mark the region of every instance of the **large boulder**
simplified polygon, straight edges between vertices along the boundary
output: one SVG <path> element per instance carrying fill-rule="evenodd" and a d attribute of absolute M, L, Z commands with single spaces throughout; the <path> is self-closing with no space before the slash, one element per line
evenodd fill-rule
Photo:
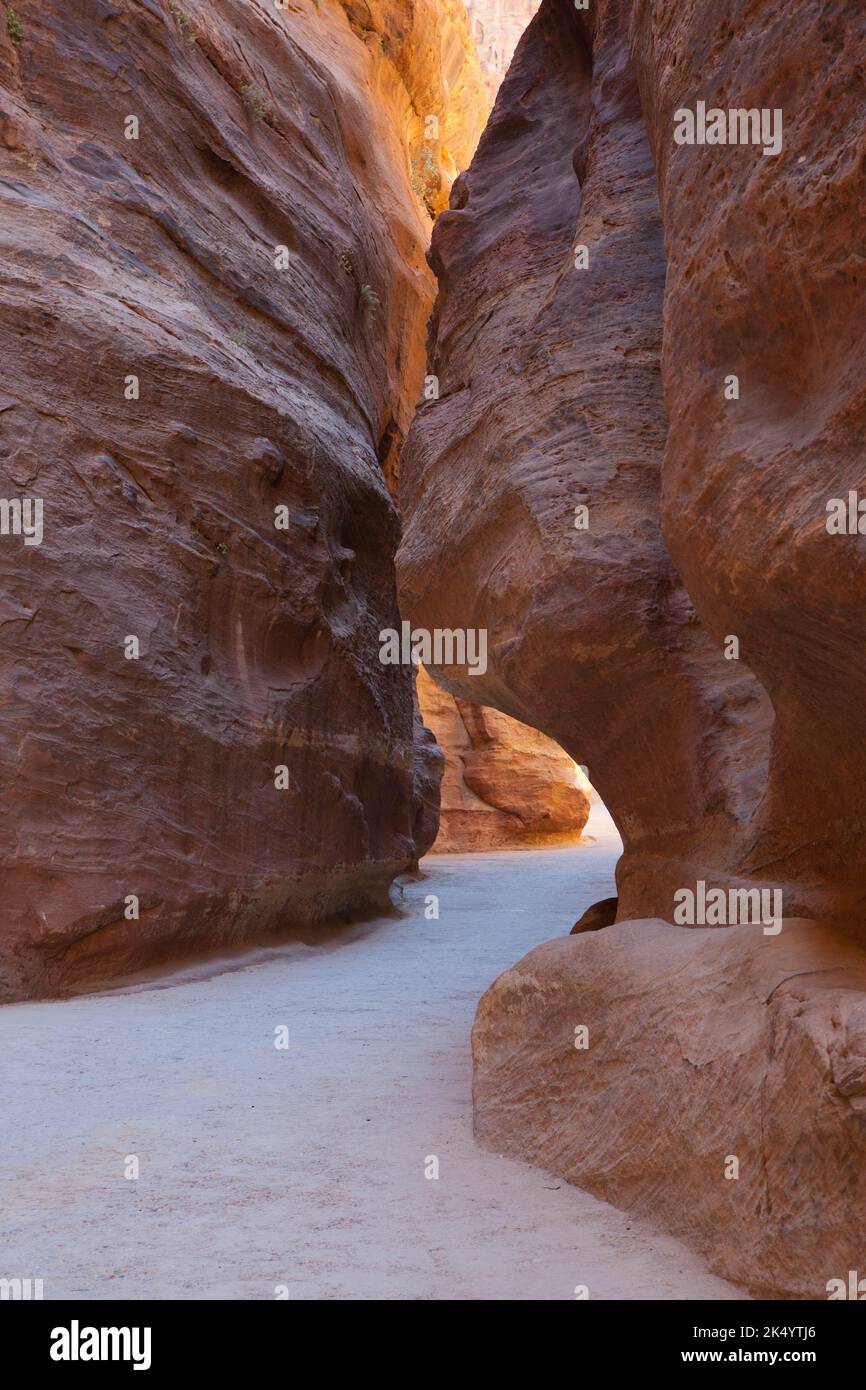
<path fill-rule="evenodd" d="M 827 1298 L 829 1282 L 862 1268 L 866 1236 L 866 952 L 811 922 L 785 921 L 778 936 L 764 935 L 760 926 L 686 930 L 659 920 L 630 922 L 544 944 L 499 978 L 480 1001 L 473 1031 L 475 1130 L 484 1146 L 539 1164 L 623 1208 L 649 1217 L 696 1247 L 718 1273 L 766 1297 Z"/>

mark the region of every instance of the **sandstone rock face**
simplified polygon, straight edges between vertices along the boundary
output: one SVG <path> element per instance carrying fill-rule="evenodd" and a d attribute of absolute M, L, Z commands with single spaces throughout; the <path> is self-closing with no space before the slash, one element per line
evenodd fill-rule
<path fill-rule="evenodd" d="M 784 881 L 788 899 L 866 939 L 866 828 L 862 792 L 866 771 L 862 732 L 866 673 L 861 659 L 866 570 L 859 534 L 828 534 L 828 502 L 865 489 L 862 437 L 866 405 L 866 284 L 862 220 L 866 189 L 866 112 L 862 100 L 866 31 L 862 6 L 842 0 L 805 0 L 791 25 L 781 4 L 762 3 L 735 24 L 709 0 L 635 5 L 632 42 L 664 210 L 667 263 L 663 380 L 670 424 L 664 456 L 662 522 L 665 539 L 705 626 L 718 640 L 735 633 L 742 657 L 770 694 L 775 714 L 771 766 L 747 873 L 758 864 Z M 760 145 L 676 145 L 675 113 L 702 98 L 713 107 L 778 113 L 781 151 L 765 156 Z M 809 795 L 803 795 L 801 750 L 808 748 Z M 726 378 L 738 376 L 739 400 L 726 399 Z"/>
<path fill-rule="evenodd" d="M 786 921 L 778 937 L 766 937 L 754 926 L 689 931 L 652 919 L 544 944 L 503 975 L 481 1000 L 473 1033 L 475 1132 L 487 1147 L 540 1164 L 624 1208 L 650 1216 L 699 1249 L 718 1273 L 763 1296 L 826 1299 L 828 1282 L 863 1266 L 866 1214 L 866 953 L 813 923 Z"/>
<path fill-rule="evenodd" d="M 402 612 L 423 628 L 487 628 L 489 666 L 484 677 L 440 667 L 434 677 L 456 695 L 490 705 L 546 733 L 583 765 L 618 824 L 626 848 L 618 870 L 619 916 L 670 915 L 675 889 L 692 881 L 737 878 L 752 838 L 748 818 L 762 791 L 769 741 L 770 701 L 742 662 L 728 661 L 703 630 L 663 543 L 660 527 L 661 472 L 666 433 L 660 362 L 665 257 L 654 170 L 634 75 L 623 56 L 628 40 L 626 6 L 593 6 L 596 33 L 585 31 L 573 6 L 547 0 L 522 40 L 471 168 L 459 180 L 433 235 L 432 262 L 441 282 L 431 337 L 431 369 L 440 379 L 440 398 L 419 409 L 402 456 L 400 497 L 405 529 L 399 560 Z M 587 247 L 590 268 L 575 270 L 574 246 Z"/>
<path fill-rule="evenodd" d="M 577 841 L 586 822 L 590 804 L 588 791 L 576 783 L 579 775 L 571 759 L 547 737 L 498 711 L 456 699 L 436 685 L 421 667 L 418 676 L 418 695 L 424 722 L 443 751 L 445 760 L 438 836 L 434 847 L 437 852 L 458 852 L 564 844 Z"/>
<path fill-rule="evenodd" d="M 19 0 L 20 42 L 0 44 L 4 381 L 0 406 L 0 490 L 5 498 L 43 501 L 42 544 L 2 537 L 5 697 L 0 712 L 4 782 L 0 828 L 4 883 L 0 945 L 0 998 L 68 990 L 201 942 L 237 941 L 382 903 L 391 877 L 416 856 L 412 827 L 419 825 L 419 760 L 413 773 L 413 673 L 379 665 L 377 631 L 398 621 L 392 563 L 399 527 L 379 464 L 408 425 L 423 375 L 423 331 L 433 283 L 423 257 L 430 220 L 412 184 L 412 153 L 422 122 L 414 103 L 425 83 L 442 118 L 446 79 L 462 90 L 454 52 L 433 0 L 415 5 L 398 54 L 357 33 L 337 0 L 305 0 L 280 11 L 264 0 L 98 0 L 46 6 Z M 392 21 L 403 6 L 374 6 Z"/>
<path fill-rule="evenodd" d="M 414 867 L 419 859 L 431 850 L 439 832 L 442 786 L 446 763 L 445 753 L 430 728 L 426 726 L 416 692 L 414 713 L 413 782 L 413 817 Z"/>
<path fill-rule="evenodd" d="M 608 897 L 591 904 L 584 912 L 571 929 L 570 935 L 576 935 L 586 932 L 598 931 L 612 925 L 616 921 L 618 901 L 616 897 Z"/>
<path fill-rule="evenodd" d="M 355 35 L 365 44 L 374 61 L 374 95 L 401 110 L 404 144 L 410 160 L 412 185 L 433 214 L 447 206 L 451 186 L 457 174 L 469 164 L 488 115 L 491 102 L 478 52 L 470 37 L 469 17 L 463 0 L 375 0 L 340 0 Z"/>
<path fill-rule="evenodd" d="M 717 1270 L 763 1293 L 823 1298 L 829 1281 L 863 1265 L 864 915 L 860 633 L 863 583 L 857 510 L 864 409 L 864 280 L 857 225 L 864 199 L 863 23 L 855 5 L 809 0 L 795 24 L 774 0 L 733 11 L 704 0 L 598 0 L 582 15 L 566 0 L 545 0 L 518 48 L 486 133 L 435 232 L 431 261 L 441 281 L 430 344 L 441 395 L 418 413 L 404 454 L 400 496 L 406 524 L 399 560 L 403 612 L 421 627 L 488 629 L 488 671 L 482 678 L 454 666 L 432 672 L 458 699 L 472 696 L 546 732 L 587 768 L 623 834 L 615 926 L 585 931 L 535 952 L 494 986 L 480 1005 L 474 1040 L 478 1136 L 493 1147 L 531 1159 L 668 1226 L 708 1254 Z M 729 890 L 757 886 L 781 893 L 786 921 L 778 937 L 749 924 L 717 932 L 668 925 L 678 893 L 702 880 Z M 691 146 L 674 142 L 677 113 L 698 104 L 782 116 L 782 148 L 766 155 L 760 142 Z M 854 493 L 848 535 L 828 532 L 828 504 Z M 590 1027 L 589 1053 L 574 1049 L 574 1028 Z M 739 1179 L 724 1178 L 729 1156 L 739 1159 Z M 804 789 L 803 748 L 815 773 Z"/>
<path fill-rule="evenodd" d="M 471 20 L 472 37 L 477 48 L 486 77 L 492 103 L 505 75 L 518 42 L 539 6 L 540 0 L 466 0 L 466 7 Z"/>

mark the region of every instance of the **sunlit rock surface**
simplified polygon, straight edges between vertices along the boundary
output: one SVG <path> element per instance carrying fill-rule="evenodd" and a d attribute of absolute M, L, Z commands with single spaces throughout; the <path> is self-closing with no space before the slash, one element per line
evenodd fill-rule
<path fill-rule="evenodd" d="M 578 773 L 573 762 L 551 739 L 495 710 L 454 698 L 436 685 L 421 667 L 418 676 L 419 701 L 425 725 L 433 733 L 446 758 L 442 782 L 439 832 L 433 849 L 439 852 L 459 852 L 506 848 L 529 848 L 577 841 L 589 815 L 589 788 L 577 786 Z"/>
<path fill-rule="evenodd" d="M 403 141 L 410 160 L 412 186 L 433 214 L 446 207 L 453 178 L 469 164 L 489 112 L 491 101 L 478 52 L 470 37 L 469 17 L 462 0 L 394 0 L 340 0 L 353 32 L 367 48 L 373 61 L 371 83 L 373 97 L 400 111 Z"/>
<path fill-rule="evenodd" d="M 470 15 L 472 36 L 478 50 L 492 102 L 505 75 L 520 37 L 539 7 L 540 0 L 466 0 L 466 8 Z"/>

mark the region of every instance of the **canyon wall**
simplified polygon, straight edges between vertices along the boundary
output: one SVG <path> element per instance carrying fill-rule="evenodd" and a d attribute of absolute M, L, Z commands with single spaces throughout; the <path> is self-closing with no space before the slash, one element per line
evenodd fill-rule
<path fill-rule="evenodd" d="M 268 0 L 72 0 L 59 7 L 20 0 L 0 45 L 4 383 L 0 392 L 0 491 L 43 507 L 43 536 L 2 535 L 3 629 L 0 999 L 75 989 L 199 944 L 212 945 L 298 929 L 385 902 L 390 878 L 424 851 L 435 833 L 436 751 L 413 733 L 412 670 L 380 666 L 378 630 L 398 622 L 393 567 L 399 523 L 381 471 L 399 447 L 421 387 L 424 327 L 433 289 L 425 259 L 430 205 L 447 196 L 447 159 L 418 176 L 427 113 L 464 134 L 466 158 L 487 111 L 476 57 L 461 59 L 466 14 L 434 3 L 361 5 L 309 0 L 279 9 Z"/>
<path fill-rule="evenodd" d="M 402 609 L 418 626 L 488 630 L 488 672 L 431 667 L 432 676 L 457 696 L 490 705 L 546 733 L 582 765 L 617 822 L 625 847 L 617 874 L 620 916 L 668 915 L 678 884 L 737 875 L 751 839 L 749 814 L 762 793 L 770 726 L 770 702 L 743 662 L 728 661 L 700 625 L 661 536 L 660 493 L 666 422 L 659 365 L 665 257 L 654 170 L 634 74 L 623 62 L 625 11 L 616 6 L 599 24 L 594 55 L 573 6 L 546 4 L 521 43 L 473 163 L 455 184 L 451 207 L 435 225 L 431 258 L 441 286 L 432 324 L 430 370 L 438 376 L 440 397 L 421 406 L 402 457 L 400 495 L 405 535 L 398 558 Z M 574 245 L 587 247 L 589 269 L 575 270 Z"/>
<path fill-rule="evenodd" d="M 437 852 L 474 852 L 495 849 L 549 847 L 577 842 L 590 812 L 590 788 L 570 758 L 552 740 L 496 710 L 454 698 L 427 676 L 422 666 L 418 674 L 418 694 L 424 723 L 434 736 L 446 759 L 440 794 L 439 830 L 433 849 Z"/>
<path fill-rule="evenodd" d="M 462 0 L 354 0 L 339 0 L 354 34 L 364 44 L 373 60 L 368 94 L 397 119 L 410 165 L 412 186 L 433 216 L 446 207 L 453 178 L 470 162 L 491 106 L 485 76 L 476 47 L 471 40 L 469 16 Z"/>
<path fill-rule="evenodd" d="M 743 15 L 705 0 L 635 4 L 631 40 L 663 206 L 667 271 L 662 377 L 670 422 L 663 465 L 662 525 L 667 545 L 706 628 L 718 642 L 729 633 L 772 700 L 774 720 L 771 762 L 746 873 L 770 876 L 785 887 L 786 899 L 866 941 L 866 857 L 864 705 L 866 670 L 860 651 L 866 583 L 862 534 L 828 529 L 828 503 L 864 488 L 866 244 L 861 230 L 866 187 L 866 110 L 861 99 L 866 51 L 866 15 L 857 0 L 809 0 L 797 6 L 795 24 L 783 6 L 766 0 Z M 758 109 L 770 128 L 778 122 L 781 150 L 775 154 L 753 147 L 677 146 L 672 138 L 676 111 L 702 99 L 719 109 Z M 803 790 L 803 750 L 808 750 L 808 795 Z M 725 385 L 736 376 L 736 399 Z"/>
<path fill-rule="evenodd" d="M 725 1275 L 775 1297 L 826 1296 L 827 1281 L 857 1267 L 866 1234 L 858 1173 L 863 1171 L 864 936 L 857 618 L 862 575 L 857 519 L 847 537 L 827 531 L 827 502 L 863 485 L 857 442 L 864 418 L 862 263 L 854 228 L 866 170 L 861 81 L 866 32 L 849 0 L 805 4 L 796 21 L 773 0 L 749 7 L 600 0 L 582 13 L 566 0 L 545 0 L 519 47 L 480 146 L 434 233 L 431 260 L 440 282 L 429 349 L 441 396 L 419 410 L 403 455 L 401 491 L 405 530 L 398 561 L 403 612 L 419 625 L 488 630 L 488 673 L 450 667 L 431 672 L 456 698 L 479 700 L 547 733 L 587 769 L 623 834 L 616 924 L 540 948 L 494 984 L 480 1004 L 473 1037 L 477 1135 L 492 1148 L 534 1160 L 683 1234 Z M 782 149 L 675 143 L 676 112 L 702 102 L 784 115 Z M 674 909 L 701 882 L 733 906 L 706 924 L 744 923 L 717 934 Z"/>
<path fill-rule="evenodd" d="M 514 52 L 521 36 L 539 7 L 540 0 L 466 0 L 466 6 L 471 22 L 471 33 L 485 73 L 489 95 L 492 104 L 509 67 Z"/>

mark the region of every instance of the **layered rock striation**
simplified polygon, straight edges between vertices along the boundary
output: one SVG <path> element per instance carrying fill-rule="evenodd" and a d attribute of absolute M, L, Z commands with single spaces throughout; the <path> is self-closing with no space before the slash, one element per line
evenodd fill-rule
<path fill-rule="evenodd" d="M 355 36 L 365 45 L 372 60 L 371 95 L 397 119 L 410 168 L 412 186 L 433 216 L 447 206 L 452 182 L 470 161 L 491 107 L 482 63 L 470 35 L 469 17 L 463 0 L 356 0 L 339 0 Z"/>
<path fill-rule="evenodd" d="M 466 0 L 466 8 L 470 17 L 472 38 L 478 52 L 492 103 L 507 72 L 518 42 L 539 6 L 540 0 Z"/>
<path fill-rule="evenodd" d="M 866 775 L 861 729 L 866 675 L 860 653 L 866 579 L 858 500 L 866 495 L 861 437 L 866 408 L 863 207 L 866 196 L 866 112 L 861 99 L 866 31 L 862 7 L 847 0 L 810 0 L 798 7 L 795 25 L 781 5 L 768 0 L 734 19 L 709 0 L 659 4 L 634 5 L 631 42 L 664 215 L 666 278 L 662 379 L 670 424 L 665 441 L 661 516 L 665 541 L 705 626 L 719 644 L 729 633 L 772 701 L 774 717 L 770 764 L 745 872 L 784 883 L 787 901 L 866 941 L 866 830 L 862 791 Z M 696 112 L 700 101 L 723 114 L 721 134 L 751 143 L 678 145 L 673 137 L 679 111 Z M 808 764 L 808 795 L 803 788 L 803 751 Z"/>
<path fill-rule="evenodd" d="M 866 179 L 861 77 L 866 31 L 848 0 L 807 3 L 796 23 L 772 0 L 733 13 L 706 0 L 599 0 L 582 13 L 566 0 L 545 0 L 519 47 L 478 151 L 435 230 L 431 259 L 440 283 L 429 348 L 441 394 L 418 413 L 402 460 L 401 499 L 407 525 L 398 560 L 403 609 L 418 626 L 488 630 L 487 674 L 449 666 L 431 672 L 457 699 L 475 698 L 547 733 L 588 769 L 624 837 L 616 897 L 567 939 L 534 952 L 492 987 L 479 1008 L 474 1039 L 477 1130 L 491 1147 L 530 1158 L 677 1231 L 705 1253 L 720 1272 L 773 1297 L 826 1296 L 828 1282 L 856 1268 L 865 1235 L 861 1198 L 864 936 L 857 629 L 861 580 L 857 432 L 864 418 L 862 268 L 855 227 Z M 685 893 L 693 905 L 712 893 L 732 907 L 703 917 L 681 911 Z M 588 1026 L 588 1052 L 578 1057 L 574 1029 Z"/>
<path fill-rule="evenodd" d="M 763 1297 L 824 1299 L 851 1270 L 862 1270 L 866 1179 L 866 954 L 825 926 L 788 920 L 772 946 L 752 925 L 688 930 L 657 920 L 626 923 L 544 944 L 499 978 L 480 1002 L 473 1032 L 475 1133 L 488 1148 L 535 1162 L 627 1210 L 643 1214 L 699 1249 L 716 1272 Z"/>
<path fill-rule="evenodd" d="M 476 156 L 435 228 L 431 259 L 441 283 L 431 333 L 430 371 L 438 377 L 440 397 L 419 409 L 402 458 L 400 495 L 406 533 L 398 557 L 402 607 L 418 626 L 488 630 L 487 674 L 431 667 L 431 674 L 455 695 L 491 705 L 549 735 L 582 765 L 617 821 L 625 846 L 618 874 L 620 917 L 669 913 L 675 888 L 700 874 L 709 879 L 737 875 L 752 837 L 748 819 L 763 790 L 771 721 L 769 699 L 742 661 L 729 661 L 703 630 L 662 539 L 660 509 L 666 422 L 660 367 L 665 255 L 654 168 L 634 72 L 621 58 L 627 41 L 626 7 L 594 7 L 597 32 L 586 31 L 572 6 L 546 3 L 521 42 Z M 575 269 L 575 248 L 583 247 L 588 268 Z"/>
<path fill-rule="evenodd" d="M 419 701 L 424 723 L 434 736 L 445 757 L 438 833 L 433 849 L 437 852 L 464 852 L 563 845 L 578 841 L 590 811 L 590 790 L 572 761 L 550 738 L 496 710 L 455 699 L 427 677 L 422 666 L 418 678 Z"/>
<path fill-rule="evenodd" d="M 373 33 L 358 33 L 366 6 L 311 0 L 279 8 L 265 0 L 79 0 L 48 7 L 20 0 L 0 46 L 0 172 L 4 380 L 0 394 L 0 490 L 7 501 L 42 505 L 41 543 L 3 527 L 3 645 L 0 999 L 77 988 L 189 948 L 297 929 L 384 902 L 389 882 L 435 835 L 435 755 L 413 736 L 412 671 L 380 665 L 378 631 L 398 621 L 393 565 L 399 525 L 383 474 L 408 424 L 423 376 L 423 334 L 433 283 L 424 259 L 431 202 L 443 196 L 443 179 L 412 187 L 426 114 L 436 114 L 445 130 L 480 128 L 485 112 L 476 58 L 458 61 L 465 16 L 422 2 L 398 26 L 399 5 L 374 5 Z M 384 16 L 394 41 L 388 49 L 374 25 Z"/>

